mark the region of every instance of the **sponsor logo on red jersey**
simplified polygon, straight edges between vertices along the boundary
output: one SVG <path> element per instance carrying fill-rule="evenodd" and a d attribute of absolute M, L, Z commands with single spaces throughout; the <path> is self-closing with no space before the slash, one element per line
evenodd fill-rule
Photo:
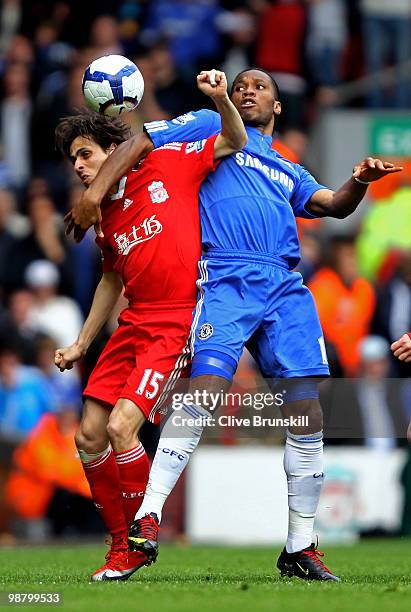
<path fill-rule="evenodd" d="M 121 234 L 114 233 L 114 239 L 117 245 L 119 255 L 127 255 L 134 246 L 151 239 L 162 231 L 163 227 L 159 220 L 157 219 L 155 214 L 150 217 L 146 218 L 139 226 L 133 225 L 129 233 L 125 232 Z"/>

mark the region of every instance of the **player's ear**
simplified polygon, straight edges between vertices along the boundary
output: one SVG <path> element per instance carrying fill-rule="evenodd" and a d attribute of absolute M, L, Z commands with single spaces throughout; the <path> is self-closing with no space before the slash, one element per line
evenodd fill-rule
<path fill-rule="evenodd" d="M 273 109 L 274 115 L 278 115 L 277 116 L 281 114 L 281 110 L 282 110 L 281 106 L 281 102 L 277 100 L 274 103 Z"/>
<path fill-rule="evenodd" d="M 112 143 L 109 148 L 108 148 L 106 152 L 107 152 L 108 155 L 112 155 L 111 154 L 117 147 L 118 146 L 114 143 Z"/>

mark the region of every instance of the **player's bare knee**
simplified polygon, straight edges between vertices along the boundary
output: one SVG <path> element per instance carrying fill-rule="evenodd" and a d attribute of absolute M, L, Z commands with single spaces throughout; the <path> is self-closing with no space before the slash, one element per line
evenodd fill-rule
<path fill-rule="evenodd" d="M 132 402 L 128 400 L 119 400 L 110 415 L 107 426 L 107 433 L 115 451 L 120 452 L 128 449 L 139 442 L 138 433 L 141 427 L 144 422 L 145 418 L 139 408 Z"/>
<path fill-rule="evenodd" d="M 290 424 L 289 428 L 290 432 L 298 435 L 306 433 L 314 433 L 322 430 L 323 426 L 323 415 L 320 403 L 315 399 L 307 399 L 303 400 L 300 400 L 283 405 L 283 413 L 285 417 L 290 419 L 293 418 L 298 424 Z M 303 417 L 299 419 L 298 417 Z"/>
<path fill-rule="evenodd" d="M 109 421 L 107 425 L 107 433 L 111 442 L 119 442 L 124 441 L 128 436 L 129 438 L 130 433 L 127 429 L 126 424 L 123 419 L 116 417 L 110 417 Z"/>
<path fill-rule="evenodd" d="M 211 413 L 216 411 L 219 407 L 224 396 L 229 390 L 232 382 L 220 376 L 208 375 L 192 378 L 190 382 L 189 392 L 195 399 L 195 403 Z"/>
<path fill-rule="evenodd" d="M 76 432 L 74 437 L 76 446 L 78 450 L 81 450 L 87 453 L 97 453 L 103 450 L 107 447 L 108 439 L 103 439 L 84 429 L 81 424 L 80 425 Z"/>

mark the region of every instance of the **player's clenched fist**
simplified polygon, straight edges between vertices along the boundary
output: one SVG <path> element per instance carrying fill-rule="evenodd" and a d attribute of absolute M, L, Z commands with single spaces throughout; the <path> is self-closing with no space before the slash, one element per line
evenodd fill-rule
<path fill-rule="evenodd" d="M 73 368 L 73 364 L 84 356 L 85 352 L 76 342 L 70 346 L 64 348 L 60 348 L 55 351 L 55 356 L 54 360 L 55 364 L 60 370 L 62 372 L 65 370 L 69 370 Z"/>
<path fill-rule="evenodd" d="M 411 362 L 411 338 L 409 334 L 404 334 L 402 337 L 391 345 L 391 349 L 395 357 L 397 357 L 400 361 Z"/>
<path fill-rule="evenodd" d="M 212 98 L 224 97 L 227 96 L 227 81 L 225 73 L 218 70 L 214 69 L 209 71 L 202 71 L 197 77 L 197 86 L 204 94 Z"/>

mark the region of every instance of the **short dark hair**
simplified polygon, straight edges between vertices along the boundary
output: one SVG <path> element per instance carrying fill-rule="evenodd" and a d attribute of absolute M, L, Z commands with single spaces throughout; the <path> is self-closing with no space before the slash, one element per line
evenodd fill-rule
<path fill-rule="evenodd" d="M 241 75 L 247 72 L 255 70 L 263 73 L 269 77 L 271 84 L 273 88 L 275 100 L 278 101 L 280 100 L 280 92 L 279 87 L 276 81 L 269 72 L 259 67 L 253 66 L 239 72 L 235 77 L 232 84 L 231 89 L 230 95 L 232 95 L 235 83 Z"/>
<path fill-rule="evenodd" d="M 91 139 L 97 143 L 102 149 L 106 150 L 113 144 L 120 144 L 126 140 L 131 136 L 131 131 L 128 125 L 124 124 L 120 118 L 114 118 L 99 114 L 87 111 L 79 111 L 74 115 L 60 119 L 55 131 L 55 136 L 56 148 L 64 155 L 70 158 L 70 148 L 73 141 L 79 136 Z"/>

